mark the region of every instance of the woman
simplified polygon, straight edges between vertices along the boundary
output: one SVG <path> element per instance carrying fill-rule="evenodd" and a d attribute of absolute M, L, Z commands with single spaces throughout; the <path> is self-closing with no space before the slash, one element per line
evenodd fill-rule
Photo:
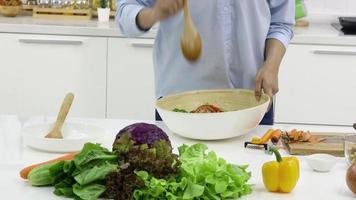
<path fill-rule="evenodd" d="M 180 49 L 180 37 L 183 27 L 183 15 L 181 11 L 184 0 L 118 0 L 118 6 L 117 18 L 119 26 L 123 34 L 130 37 L 139 36 L 149 30 L 155 23 L 160 22 L 159 30 L 156 37 L 154 51 L 155 82 L 157 98 L 175 93 L 191 90 L 225 88 L 239 88 L 254 89 L 257 99 L 263 92 L 272 97 L 278 92 L 278 75 L 279 67 L 289 42 L 293 35 L 292 27 L 294 23 L 295 9 L 295 0 L 190 0 L 189 3 L 192 19 L 201 35 L 203 47 L 200 59 L 193 63 L 186 60 L 183 56 Z M 262 120 L 261 124 L 273 124 L 273 109 L 271 109 Z"/>

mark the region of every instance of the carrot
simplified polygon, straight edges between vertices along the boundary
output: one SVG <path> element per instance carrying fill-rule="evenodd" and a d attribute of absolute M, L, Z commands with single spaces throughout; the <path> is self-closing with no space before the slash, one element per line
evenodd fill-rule
<path fill-rule="evenodd" d="M 263 144 L 267 143 L 270 139 L 272 135 L 272 134 L 274 131 L 274 129 L 270 129 L 262 136 L 261 141 L 262 145 Z"/>
<path fill-rule="evenodd" d="M 79 152 L 73 152 L 57 158 L 47 161 L 40 163 L 39 163 L 26 167 L 20 171 L 20 174 L 21 178 L 26 179 L 28 178 L 28 174 L 35 168 L 46 164 L 59 162 L 60 161 L 69 160 L 73 160 L 78 153 Z"/>
<path fill-rule="evenodd" d="M 272 133 L 273 133 L 274 129 L 269 129 L 261 138 L 259 137 L 253 137 L 251 141 L 252 144 L 266 144 L 271 137 Z"/>
<path fill-rule="evenodd" d="M 288 131 L 289 138 L 290 136 L 292 140 L 297 133 L 297 131 L 298 130 L 294 129 L 289 132 Z"/>
<path fill-rule="evenodd" d="M 272 134 L 271 139 L 272 143 L 277 144 L 279 141 L 282 135 L 282 131 L 279 129 L 275 130 L 274 130 Z"/>

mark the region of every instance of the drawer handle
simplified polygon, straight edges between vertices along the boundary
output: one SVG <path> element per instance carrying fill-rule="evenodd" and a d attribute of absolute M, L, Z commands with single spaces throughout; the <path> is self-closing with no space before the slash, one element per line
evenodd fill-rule
<path fill-rule="evenodd" d="M 349 51 L 333 50 L 314 50 L 313 52 L 314 54 L 327 55 L 356 55 L 356 51 Z"/>
<path fill-rule="evenodd" d="M 79 40 L 72 40 L 54 39 L 41 39 L 27 38 L 18 39 L 20 40 L 18 41 L 22 43 L 33 44 L 46 44 L 63 45 L 82 45 L 83 43 L 83 41 Z"/>
<path fill-rule="evenodd" d="M 152 48 L 154 45 L 154 41 L 152 40 L 131 40 L 130 42 L 131 46 L 135 47 L 148 48 Z"/>

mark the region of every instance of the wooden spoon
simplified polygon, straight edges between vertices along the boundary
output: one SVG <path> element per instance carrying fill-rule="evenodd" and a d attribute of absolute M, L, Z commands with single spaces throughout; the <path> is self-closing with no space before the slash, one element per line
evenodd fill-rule
<path fill-rule="evenodd" d="M 187 60 L 191 61 L 195 61 L 200 57 L 202 49 L 202 46 L 201 37 L 195 26 L 192 21 L 189 9 L 188 0 L 183 0 L 184 6 L 184 29 L 181 36 L 181 49 L 184 56 Z"/>
<path fill-rule="evenodd" d="M 68 93 L 65 97 L 63 101 L 55 123 L 54 128 L 44 137 L 47 138 L 62 139 L 63 137 L 61 131 L 63 125 L 70 108 L 72 104 L 74 97 L 75 96 L 71 93 Z"/>

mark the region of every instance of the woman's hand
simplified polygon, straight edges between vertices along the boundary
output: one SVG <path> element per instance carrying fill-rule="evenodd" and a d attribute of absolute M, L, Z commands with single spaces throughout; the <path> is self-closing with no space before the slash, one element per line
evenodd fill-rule
<path fill-rule="evenodd" d="M 183 1 L 185 0 L 157 0 L 153 8 L 154 18 L 155 16 L 156 21 L 159 21 L 164 20 L 168 18 L 177 14 L 183 7 Z"/>
<path fill-rule="evenodd" d="M 258 99 L 262 95 L 262 91 L 263 92 L 268 95 L 271 99 L 272 100 L 273 95 L 275 95 L 278 91 L 279 90 L 278 85 L 278 68 L 267 63 L 265 63 L 259 70 L 257 73 L 255 83 L 255 94 Z"/>
<path fill-rule="evenodd" d="M 177 14 L 183 7 L 183 1 L 185 0 L 156 0 L 156 1 L 155 5 L 151 8 L 146 8 L 140 11 L 137 16 L 136 19 L 137 26 L 141 29 L 145 30 L 151 28 L 155 23 L 168 18 L 172 16 Z"/>
<path fill-rule="evenodd" d="M 263 92 L 270 97 L 270 105 L 272 104 L 273 96 L 277 93 L 279 89 L 278 84 L 278 77 L 279 67 L 286 50 L 283 44 L 279 40 L 275 39 L 267 39 L 266 44 L 265 53 L 266 59 L 262 67 L 258 71 L 256 75 L 255 84 L 256 82 L 255 89 L 255 95 L 258 101 L 259 100 Z"/>

